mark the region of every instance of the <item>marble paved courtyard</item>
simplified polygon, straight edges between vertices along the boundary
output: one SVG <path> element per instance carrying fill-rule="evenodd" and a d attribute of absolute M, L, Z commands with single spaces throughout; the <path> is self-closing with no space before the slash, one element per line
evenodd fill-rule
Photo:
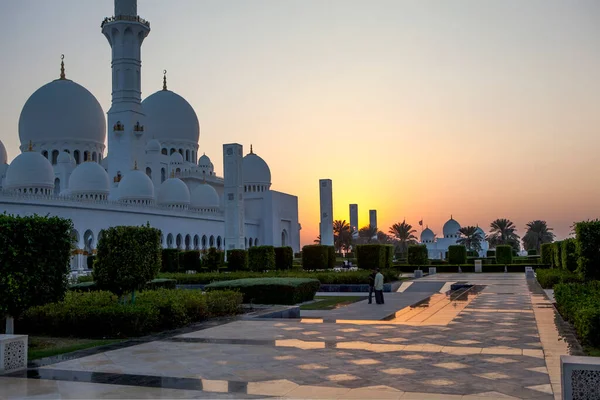
<path fill-rule="evenodd" d="M 420 279 L 418 283 L 431 282 L 436 290 L 419 306 L 405 308 L 383 320 L 345 319 L 343 311 L 337 310 L 334 319 L 325 316 L 321 319 L 239 319 L 190 332 L 64 361 L 54 360 L 27 372 L 28 377 L 0 377 L 0 399 L 148 398 L 269 398 L 390 399 L 560 399 L 560 355 L 569 353 L 566 343 L 560 341 L 554 322 L 555 311 L 537 284 L 526 280 L 524 274 L 439 274 Z M 459 298 L 445 295 L 450 283 L 459 281 L 478 285 Z M 379 306 L 362 301 L 354 304 L 347 314 L 354 318 L 360 308 L 367 312 Z M 400 293 L 387 293 L 389 301 L 416 293 L 405 284 Z"/>

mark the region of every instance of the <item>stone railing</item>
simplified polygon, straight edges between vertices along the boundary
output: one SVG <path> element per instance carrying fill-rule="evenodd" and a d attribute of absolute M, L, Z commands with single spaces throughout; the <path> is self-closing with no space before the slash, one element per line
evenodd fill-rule
<path fill-rule="evenodd" d="M 119 16 L 107 17 L 103 20 L 101 24 L 101 28 L 106 24 L 111 22 L 120 21 L 137 22 L 142 24 L 150 28 L 150 25 L 149 21 L 145 20 L 142 18 L 138 16 L 117 15 Z"/>
<path fill-rule="evenodd" d="M 564 355 L 560 357 L 561 363 L 562 387 L 562 399 L 567 400 L 582 400 L 595 399 L 599 398 L 600 378 L 600 357 L 590 357 L 568 356 Z"/>

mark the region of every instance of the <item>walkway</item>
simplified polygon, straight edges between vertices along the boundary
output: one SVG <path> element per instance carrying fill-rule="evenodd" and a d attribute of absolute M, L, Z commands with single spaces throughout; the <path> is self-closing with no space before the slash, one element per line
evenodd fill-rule
<path fill-rule="evenodd" d="M 435 283 L 432 288 L 451 282 L 464 281 L 485 286 L 481 292 L 450 301 L 444 296 L 433 296 L 422 310 L 408 309 L 389 320 L 349 321 L 356 311 L 348 307 L 343 321 L 331 323 L 314 320 L 240 320 L 176 336 L 66 361 L 61 360 L 29 372 L 29 376 L 42 379 L 0 377 L 0 398 L 156 398 L 252 398 L 261 397 L 356 399 L 368 398 L 383 399 L 554 399 L 559 392 L 556 370 L 557 357 L 568 350 L 557 347 L 548 313 L 552 311 L 538 294 L 531 292 L 523 274 L 439 274 L 424 278 L 414 283 Z M 417 295 L 421 292 L 387 294 L 386 303 Z"/>

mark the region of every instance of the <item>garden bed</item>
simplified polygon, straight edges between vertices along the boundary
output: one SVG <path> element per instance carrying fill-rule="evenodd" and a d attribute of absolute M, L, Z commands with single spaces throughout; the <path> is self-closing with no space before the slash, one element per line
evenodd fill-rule
<path fill-rule="evenodd" d="M 241 279 L 237 280 L 216 282 L 205 286 L 205 290 L 209 293 L 215 290 L 230 290 L 239 291 L 243 296 L 244 303 L 268 304 L 292 305 L 313 299 L 320 286 L 319 281 L 315 279 L 297 278 L 256 278 L 254 279 Z"/>

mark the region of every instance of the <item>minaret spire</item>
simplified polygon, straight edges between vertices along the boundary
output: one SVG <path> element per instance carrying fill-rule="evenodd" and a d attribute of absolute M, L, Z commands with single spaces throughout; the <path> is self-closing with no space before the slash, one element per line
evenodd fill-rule
<path fill-rule="evenodd" d="M 165 70 L 167 69 L 163 70 L 163 88 L 162 90 L 166 91 L 167 89 L 167 77 L 166 79 L 167 70 Z"/>
<path fill-rule="evenodd" d="M 254 154 L 253 151 L 253 147 L 251 143 L 250 148 L 250 154 Z"/>
<path fill-rule="evenodd" d="M 66 78 L 65 74 L 64 61 L 64 54 L 61 54 L 61 67 L 60 80 L 65 80 Z"/>

